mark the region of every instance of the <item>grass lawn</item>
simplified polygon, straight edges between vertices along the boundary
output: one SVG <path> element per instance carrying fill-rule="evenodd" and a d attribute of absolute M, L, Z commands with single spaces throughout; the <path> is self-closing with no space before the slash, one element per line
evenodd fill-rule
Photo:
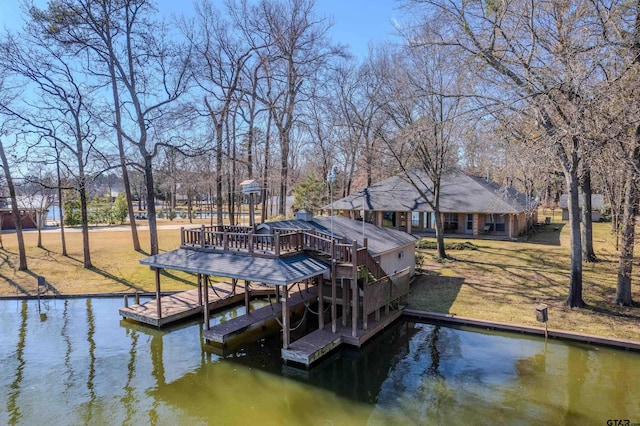
<path fill-rule="evenodd" d="M 569 227 L 562 223 L 554 223 L 541 232 L 535 234 L 526 242 L 513 242 L 482 240 L 470 240 L 477 250 L 451 250 L 446 253 L 454 258 L 452 262 L 439 263 L 433 260 L 434 250 L 418 250 L 426 255 L 422 275 L 418 277 L 407 300 L 408 307 L 478 319 L 537 326 L 534 306 L 539 303 L 549 304 L 549 328 L 640 341 L 640 308 L 622 308 L 611 305 L 615 294 L 618 262 L 614 236 L 610 232 L 610 223 L 594 223 L 594 248 L 600 262 L 583 264 L 583 297 L 588 306 L 583 309 L 569 309 L 563 305 L 568 293 L 570 259 L 569 246 Z M 640 290 L 636 284 L 633 288 L 633 299 L 640 302 Z M 449 243 L 465 241 L 449 239 Z M 633 270 L 637 277 L 638 269 Z"/>
<path fill-rule="evenodd" d="M 130 231 L 110 229 L 90 232 L 91 257 L 94 268 L 89 270 L 83 269 L 82 234 L 73 229 L 65 233 L 69 257 L 61 256 L 60 231 L 42 233 L 44 249 L 37 248 L 37 232 L 25 232 L 25 241 L 29 271 L 24 272 L 18 271 L 17 241 L 15 233 L 3 235 L 4 249 L 0 249 L 0 296 L 36 295 L 37 275 L 44 276 L 54 292 L 63 294 L 104 293 L 130 291 L 155 291 L 155 280 L 153 271 L 138 262 L 148 254 L 134 252 Z M 195 276 L 177 271 L 165 270 L 161 278 L 162 290 L 190 289 L 194 287 L 196 281 Z M 179 229 L 159 229 L 159 242 L 160 252 L 172 250 L 179 247 L 180 241 Z M 139 236 L 143 251 L 149 252 L 149 231 L 139 231 Z M 172 222 L 160 220 L 161 224 L 181 224 L 180 219 Z M 185 227 L 196 226 L 183 221 Z"/>
<path fill-rule="evenodd" d="M 459 245 L 466 250 L 451 250 L 447 253 L 456 260 L 440 264 L 432 260 L 433 250 L 418 250 L 426 255 L 423 272 L 416 281 L 407 300 L 408 307 L 478 319 L 536 326 L 534 306 L 539 303 L 549 304 L 549 327 L 558 329 L 640 341 L 640 308 L 620 308 L 612 305 L 616 284 L 617 256 L 614 237 L 610 233 L 610 224 L 594 223 L 594 246 L 600 262 L 584 265 L 583 296 L 588 308 L 568 310 L 563 304 L 568 292 L 569 262 L 569 228 L 564 224 L 555 222 L 526 242 L 512 242 L 485 240 L 469 240 L 476 250 L 469 250 L 469 244 Z M 63 294 L 102 293 L 129 291 L 155 291 L 154 272 L 138 263 L 146 254 L 133 251 L 129 230 L 90 231 L 93 270 L 82 269 L 81 232 L 66 232 L 69 257 L 62 257 L 59 232 L 42 233 L 44 249 L 36 248 L 36 232 L 25 233 L 29 272 L 16 271 L 18 260 L 15 234 L 3 234 L 4 249 L 0 249 L 0 296 L 36 295 L 37 275 L 44 276 L 54 292 Z M 163 290 L 192 289 L 196 281 L 194 275 L 166 270 L 161 277 Z M 180 239 L 178 229 L 159 229 L 160 252 L 178 248 Z M 143 250 L 149 252 L 148 231 L 139 231 Z M 634 284 L 633 299 L 640 302 L 640 289 Z M 183 220 L 159 222 L 194 226 Z M 448 242 L 466 242 L 452 239 Z"/>

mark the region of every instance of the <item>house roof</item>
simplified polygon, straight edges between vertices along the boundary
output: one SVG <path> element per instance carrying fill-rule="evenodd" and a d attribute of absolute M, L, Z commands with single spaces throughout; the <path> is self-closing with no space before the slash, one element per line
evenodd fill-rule
<path fill-rule="evenodd" d="M 333 235 L 339 238 L 346 238 L 348 243 L 352 243 L 355 239 L 362 246 L 363 225 L 362 221 L 357 221 L 341 216 L 333 216 L 333 220 L 329 217 L 314 217 L 312 221 L 296 220 L 286 220 L 273 222 L 269 222 L 259 225 L 258 229 L 286 228 L 291 229 L 314 230 L 320 231 L 330 235 L 333 228 Z M 367 239 L 367 247 L 369 252 L 373 255 L 377 255 L 415 242 L 418 237 L 395 229 L 380 227 L 364 222 L 364 234 Z"/>
<path fill-rule="evenodd" d="M 538 203 L 510 187 L 505 187 L 484 178 L 469 175 L 459 170 L 443 175 L 440 190 L 440 212 L 445 213 L 516 214 L 529 210 Z M 366 211 L 413 211 L 432 212 L 433 210 L 420 195 L 417 189 L 403 175 L 397 175 L 372 185 L 357 194 L 350 195 L 333 203 L 333 208 L 337 210 L 361 210 L 364 197 Z M 424 171 L 414 169 L 411 173 L 415 181 L 420 183 L 426 193 L 431 193 L 433 184 Z M 327 205 L 325 209 L 330 209 L 332 205 Z"/>
<path fill-rule="evenodd" d="M 605 204 L 604 195 L 600 194 L 592 194 L 591 198 L 592 210 L 602 210 Z M 561 209 L 568 209 L 568 194 L 562 194 L 560 198 L 559 204 Z M 580 209 L 582 206 L 582 200 L 580 197 L 579 202 Z"/>
<path fill-rule="evenodd" d="M 163 268 L 210 275 L 235 279 L 240 279 L 276 285 L 285 285 L 294 283 L 331 271 L 326 264 L 303 253 L 290 256 L 275 258 L 256 257 L 237 253 L 217 253 L 192 249 L 180 248 L 172 251 L 152 256 L 141 260 L 141 264 L 156 268 Z"/>

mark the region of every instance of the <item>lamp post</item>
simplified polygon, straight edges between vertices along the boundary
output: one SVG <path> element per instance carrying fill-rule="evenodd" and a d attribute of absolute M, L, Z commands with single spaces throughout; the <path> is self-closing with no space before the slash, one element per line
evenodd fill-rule
<path fill-rule="evenodd" d="M 329 185 L 330 193 L 331 213 L 330 220 L 331 236 L 332 241 L 333 239 L 333 186 L 337 179 L 337 175 L 338 171 L 336 165 L 333 165 L 327 176 L 327 181 Z"/>
<path fill-rule="evenodd" d="M 364 247 L 365 235 L 365 204 L 366 196 L 365 189 L 358 194 L 359 195 L 357 196 L 361 198 L 362 206 L 361 218 L 362 220 L 362 243 Z"/>

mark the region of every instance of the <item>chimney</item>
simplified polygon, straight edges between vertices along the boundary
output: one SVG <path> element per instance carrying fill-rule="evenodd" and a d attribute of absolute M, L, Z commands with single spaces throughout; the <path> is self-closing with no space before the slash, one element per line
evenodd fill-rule
<path fill-rule="evenodd" d="M 298 220 L 309 222 L 313 221 L 313 214 L 312 212 L 305 209 L 301 209 L 296 212 L 295 217 Z"/>

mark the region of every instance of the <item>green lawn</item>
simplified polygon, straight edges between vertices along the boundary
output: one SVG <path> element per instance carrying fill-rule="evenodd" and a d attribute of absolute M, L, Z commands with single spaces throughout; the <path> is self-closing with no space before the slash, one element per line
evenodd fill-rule
<path fill-rule="evenodd" d="M 424 273 L 417 279 L 406 303 L 412 308 L 485 320 L 539 326 L 535 319 L 535 304 L 544 303 L 549 304 L 549 327 L 571 331 L 640 341 L 640 308 L 621 308 L 612 305 L 616 287 L 617 255 L 615 248 L 615 238 L 610 232 L 610 223 L 594 223 L 594 247 L 600 262 L 583 265 L 583 297 L 588 306 L 583 309 L 569 309 L 563 305 L 568 292 L 570 255 L 569 250 L 569 230 L 565 223 L 556 223 L 546 227 L 543 231 L 535 234 L 526 242 L 512 242 L 485 240 L 474 240 L 470 242 L 478 249 L 451 250 L 447 253 L 455 259 L 451 262 L 439 263 L 432 259 L 434 250 L 418 250 L 426 256 L 423 267 Z M 634 300 L 640 301 L 640 291 L 636 285 L 633 290 Z M 447 240 L 451 242 L 461 242 L 465 240 Z"/>
<path fill-rule="evenodd" d="M 640 308 L 617 308 L 611 304 L 615 293 L 617 262 L 614 237 L 610 233 L 610 224 L 594 223 L 594 245 L 600 262 L 584 265 L 584 298 L 588 308 L 569 310 L 563 303 L 568 291 L 569 242 L 568 227 L 561 223 L 557 223 L 536 234 L 527 242 L 510 242 L 486 240 L 471 240 L 469 244 L 460 245 L 465 250 L 452 250 L 448 252 L 455 260 L 441 264 L 432 260 L 433 250 L 418 250 L 427 255 L 422 272 L 412 289 L 406 304 L 413 308 L 479 319 L 536 326 L 534 305 L 544 303 L 549 305 L 549 327 L 591 334 L 630 339 L 640 342 Z M 132 250 L 131 237 L 129 231 L 107 231 L 90 233 L 94 269 L 82 269 L 81 233 L 67 232 L 69 257 L 61 256 L 59 232 L 43 234 L 45 250 L 36 247 L 36 233 L 26 233 L 29 272 L 16 272 L 17 254 L 15 234 L 3 234 L 4 249 L 0 249 L 0 296 L 36 295 L 37 275 L 44 276 L 54 291 L 63 294 L 102 293 L 129 291 L 155 291 L 154 272 L 138 263 L 146 255 Z M 162 290 L 192 289 L 196 279 L 189 274 L 166 270 L 162 277 Z M 161 252 L 179 247 L 179 229 L 161 229 L 159 233 Z M 148 233 L 142 230 L 140 237 L 144 250 L 148 250 Z M 640 290 L 634 285 L 634 300 L 640 302 Z M 453 243 L 463 243 L 467 240 L 448 240 Z"/>

